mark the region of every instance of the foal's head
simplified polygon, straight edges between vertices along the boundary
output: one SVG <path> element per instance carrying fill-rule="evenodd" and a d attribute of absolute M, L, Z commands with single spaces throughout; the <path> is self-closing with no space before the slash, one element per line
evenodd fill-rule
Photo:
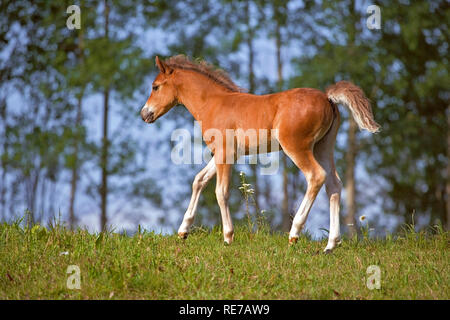
<path fill-rule="evenodd" d="M 152 91 L 150 96 L 141 110 L 141 116 L 144 121 L 148 123 L 152 123 L 161 116 L 171 109 L 175 105 L 177 104 L 176 90 L 175 86 L 173 73 L 174 69 L 170 67 L 162 61 L 161 61 L 157 55 L 156 60 L 156 64 L 160 71 L 152 85 Z"/>

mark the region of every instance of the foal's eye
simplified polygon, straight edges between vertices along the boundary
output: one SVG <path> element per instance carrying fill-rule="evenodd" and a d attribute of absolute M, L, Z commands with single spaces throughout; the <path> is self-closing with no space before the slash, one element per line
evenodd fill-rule
<path fill-rule="evenodd" d="M 153 91 L 157 91 L 159 87 L 160 86 L 155 85 L 157 86 L 153 86 L 152 89 Z"/>

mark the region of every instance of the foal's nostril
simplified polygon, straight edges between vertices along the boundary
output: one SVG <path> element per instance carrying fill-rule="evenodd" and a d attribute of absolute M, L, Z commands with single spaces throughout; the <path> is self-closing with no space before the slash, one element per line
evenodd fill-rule
<path fill-rule="evenodd" d="M 144 121 L 148 123 L 151 123 L 153 121 L 153 117 L 154 113 L 152 111 L 148 111 L 148 109 L 144 107 L 141 111 L 141 116 Z"/>
<path fill-rule="evenodd" d="M 147 115 L 146 122 L 150 123 L 154 122 L 154 114 L 153 112 L 149 112 Z"/>

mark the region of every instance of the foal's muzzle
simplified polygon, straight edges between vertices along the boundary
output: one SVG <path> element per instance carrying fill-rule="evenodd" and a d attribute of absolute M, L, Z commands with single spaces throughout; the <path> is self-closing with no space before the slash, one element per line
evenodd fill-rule
<path fill-rule="evenodd" d="M 154 112 L 148 110 L 148 108 L 144 107 L 141 111 L 141 116 L 144 122 L 145 121 L 147 123 L 153 123 L 155 120 L 154 116 Z"/>

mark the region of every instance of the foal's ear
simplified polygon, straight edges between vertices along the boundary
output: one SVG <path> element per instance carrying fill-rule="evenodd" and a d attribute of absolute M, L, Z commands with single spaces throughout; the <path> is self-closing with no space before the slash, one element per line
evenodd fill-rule
<path fill-rule="evenodd" d="M 173 69 L 168 66 L 161 60 L 160 60 L 158 56 L 156 56 L 156 64 L 159 69 L 161 73 L 168 74 L 168 75 L 172 73 L 173 71 Z"/>

